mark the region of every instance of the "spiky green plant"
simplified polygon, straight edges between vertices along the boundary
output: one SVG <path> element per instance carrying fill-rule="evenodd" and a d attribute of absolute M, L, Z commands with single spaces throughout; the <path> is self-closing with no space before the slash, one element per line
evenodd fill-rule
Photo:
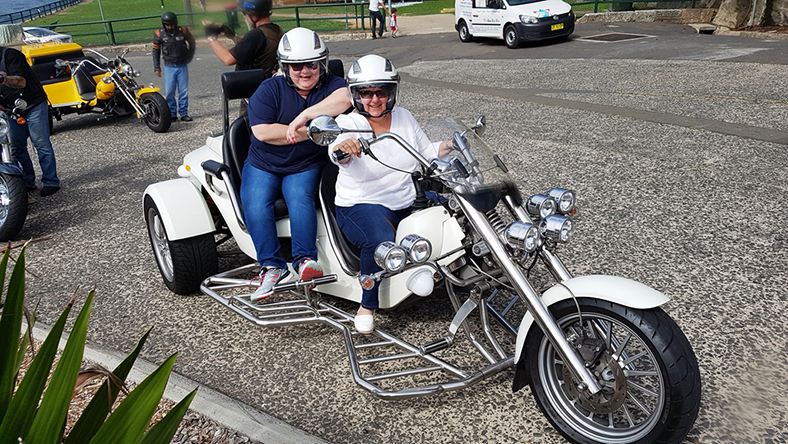
<path fill-rule="evenodd" d="M 94 296 L 91 290 L 77 317 L 57 365 L 53 367 L 59 341 L 64 331 L 68 316 L 76 300 L 75 294 L 51 329 L 17 388 L 14 391 L 29 337 L 21 332 L 25 292 L 25 247 L 16 261 L 5 292 L 5 301 L 0 319 L 0 444 L 18 444 L 20 439 L 26 444 L 88 443 L 95 444 L 140 444 L 169 443 L 196 393 L 196 389 L 179 402 L 169 413 L 146 432 L 164 392 L 176 355 L 172 355 L 130 393 L 112 413 L 111 408 L 120 390 L 119 381 L 125 380 L 150 332 L 146 332 L 127 357 L 113 372 L 116 378 L 108 378 L 94 396 L 64 441 L 64 430 L 69 406 L 81 366 L 89 317 Z M 5 281 L 10 252 L 8 247 L 0 262 L 0 297 Z M 46 384 L 51 372 L 51 381 Z"/>

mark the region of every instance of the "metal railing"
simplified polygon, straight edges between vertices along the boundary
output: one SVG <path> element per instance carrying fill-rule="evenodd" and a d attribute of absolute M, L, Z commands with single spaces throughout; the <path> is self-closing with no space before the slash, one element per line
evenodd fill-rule
<path fill-rule="evenodd" d="M 286 30 L 296 27 L 304 26 L 319 32 L 326 32 L 353 29 L 364 30 L 366 26 L 365 19 L 369 2 L 359 2 L 280 6 L 275 6 L 272 20 Z M 72 35 L 77 43 L 88 45 L 93 44 L 120 44 L 148 41 L 152 39 L 152 31 L 161 27 L 160 14 L 140 17 L 73 23 L 59 23 L 55 25 L 38 25 L 44 28 L 57 28 L 59 32 Z M 229 26 L 241 34 L 246 30 L 239 10 L 232 9 L 223 12 L 207 12 L 179 13 L 180 22 L 188 27 L 198 24 L 204 19 L 212 21 L 224 21 Z M 202 33 L 201 25 L 197 25 L 198 29 L 192 29 L 192 33 L 199 37 Z"/>
<path fill-rule="evenodd" d="M 697 0 L 686 0 L 684 1 L 670 0 L 591 0 L 577 1 L 567 0 L 577 12 L 589 12 L 582 8 L 575 8 L 578 6 L 593 5 L 593 12 L 598 13 L 601 5 L 605 8 L 609 5 L 611 11 L 619 12 L 624 11 L 633 10 L 633 3 L 642 3 L 660 5 L 670 4 L 673 5 L 690 5 L 691 8 L 695 8 Z M 658 7 L 649 7 L 643 9 L 664 9 L 666 6 L 660 6 Z"/>
<path fill-rule="evenodd" d="M 15 24 L 42 17 L 82 2 L 84 0 L 57 0 L 55 2 L 37 7 L 11 13 L 6 13 L 0 14 L 0 24 Z"/>

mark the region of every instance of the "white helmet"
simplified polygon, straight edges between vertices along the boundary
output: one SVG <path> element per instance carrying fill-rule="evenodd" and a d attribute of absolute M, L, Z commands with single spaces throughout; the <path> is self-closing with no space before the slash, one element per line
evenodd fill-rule
<path fill-rule="evenodd" d="M 382 88 L 389 90 L 389 96 L 386 105 L 386 109 L 382 115 L 389 113 L 393 108 L 396 102 L 397 91 L 400 77 L 397 71 L 388 59 L 377 55 L 367 55 L 359 59 L 352 65 L 347 74 L 347 81 L 354 108 L 361 114 L 368 117 L 369 115 L 364 109 L 359 92 L 362 88 Z"/>
<path fill-rule="evenodd" d="M 300 27 L 301 28 L 295 28 L 285 33 L 280 40 L 278 45 L 277 56 L 281 70 L 284 74 L 289 85 L 293 86 L 289 70 L 286 65 L 300 63 L 319 61 L 321 70 L 319 85 L 323 80 L 327 72 L 328 49 L 317 33 L 309 29 Z"/>

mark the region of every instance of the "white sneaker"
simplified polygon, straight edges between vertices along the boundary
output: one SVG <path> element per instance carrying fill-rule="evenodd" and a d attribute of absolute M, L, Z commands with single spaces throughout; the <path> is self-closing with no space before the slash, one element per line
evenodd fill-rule
<path fill-rule="evenodd" d="M 374 319 L 373 315 L 369 314 L 357 314 L 354 319 L 354 325 L 357 331 L 362 334 L 368 334 L 373 332 L 374 328 Z"/>
<path fill-rule="evenodd" d="M 287 277 L 290 273 L 287 269 L 275 268 L 264 268 L 260 274 L 261 283 L 258 289 L 250 296 L 250 300 L 255 303 L 257 303 L 269 297 L 273 294 L 273 287 Z"/>

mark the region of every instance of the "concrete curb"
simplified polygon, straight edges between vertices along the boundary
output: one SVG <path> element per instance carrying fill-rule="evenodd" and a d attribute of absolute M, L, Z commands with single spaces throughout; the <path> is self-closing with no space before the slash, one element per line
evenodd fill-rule
<path fill-rule="evenodd" d="M 178 402 L 195 388 L 200 387 L 190 406 L 190 410 L 194 411 L 263 444 L 329 444 L 324 441 L 269 415 L 263 413 L 250 406 L 222 394 L 172 371 L 164 394 L 165 398 Z M 97 363 L 109 369 L 115 368 L 126 356 L 116 351 L 86 345 L 83 359 Z M 139 357 L 126 380 L 139 383 L 155 370 L 158 366 Z M 33 329 L 33 335 L 36 341 L 43 341 L 49 332 L 49 327 L 37 323 Z M 59 345 L 61 351 L 65 347 L 66 339 L 61 337 Z"/>

